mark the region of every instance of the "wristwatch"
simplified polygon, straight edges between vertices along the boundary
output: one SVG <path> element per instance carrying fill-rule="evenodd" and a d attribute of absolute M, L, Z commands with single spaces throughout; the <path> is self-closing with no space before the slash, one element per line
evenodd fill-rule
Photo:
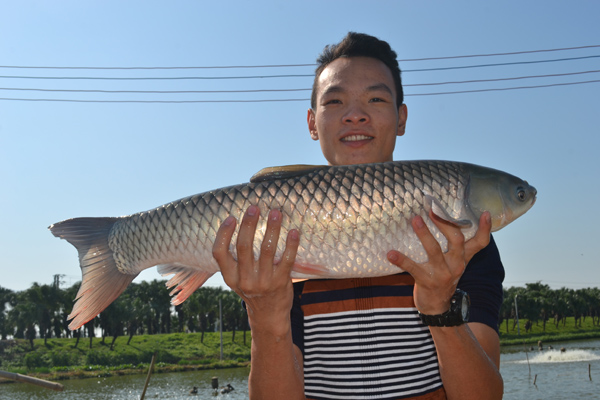
<path fill-rule="evenodd" d="M 461 325 L 469 320 L 470 299 L 468 293 L 457 288 L 455 294 L 451 297 L 450 308 L 446 313 L 435 315 L 426 315 L 419 312 L 419 315 L 424 325 L 442 327 L 448 327 Z"/>

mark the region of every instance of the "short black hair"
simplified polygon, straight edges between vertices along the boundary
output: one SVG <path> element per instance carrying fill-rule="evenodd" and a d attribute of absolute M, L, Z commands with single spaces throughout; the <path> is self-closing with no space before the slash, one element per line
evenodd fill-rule
<path fill-rule="evenodd" d="M 404 97 L 401 79 L 401 71 L 397 59 L 397 53 L 393 50 L 387 42 L 366 34 L 353 32 L 349 32 L 339 43 L 325 46 L 324 50 L 317 59 L 317 66 L 311 94 L 311 108 L 315 110 L 316 104 L 317 89 L 319 76 L 327 66 L 338 58 L 345 57 L 370 57 L 382 61 L 391 71 L 394 81 L 397 95 L 396 99 L 398 108 L 403 104 Z"/>

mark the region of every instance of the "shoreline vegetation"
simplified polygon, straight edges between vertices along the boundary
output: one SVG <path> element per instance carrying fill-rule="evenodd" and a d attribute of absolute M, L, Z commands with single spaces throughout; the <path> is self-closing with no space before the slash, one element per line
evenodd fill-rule
<path fill-rule="evenodd" d="M 223 332 L 223 360 L 220 360 L 220 336 L 218 332 L 204 333 L 203 341 L 201 333 L 178 333 L 134 336 L 129 344 L 126 337 L 120 337 L 112 344 L 112 338 L 82 338 L 75 348 L 76 338 L 65 338 L 41 339 L 34 339 L 32 350 L 29 340 L 20 339 L 0 341 L 0 370 L 56 381 L 72 379 L 105 377 L 147 373 L 154 353 L 158 354 L 153 373 L 162 373 L 242 367 L 250 367 L 250 334 L 245 338 L 239 333 L 234 337 L 232 332 Z M 538 342 L 551 343 L 600 338 L 600 327 L 594 324 L 590 317 L 575 324 L 575 318 L 571 317 L 557 324 L 547 322 L 544 331 L 542 323 L 531 322 L 525 320 L 505 322 L 500 328 L 501 347 L 517 345 L 537 346 Z M 13 381 L 0 378 L 0 384 Z"/>

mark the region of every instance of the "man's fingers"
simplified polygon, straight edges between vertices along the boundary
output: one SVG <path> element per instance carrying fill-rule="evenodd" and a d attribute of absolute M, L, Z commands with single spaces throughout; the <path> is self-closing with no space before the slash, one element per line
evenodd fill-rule
<path fill-rule="evenodd" d="M 465 259 L 467 263 L 473 258 L 473 256 L 488 245 L 490 241 L 490 235 L 492 226 L 491 221 L 491 217 L 490 213 L 486 211 L 481 216 L 479 222 L 479 227 L 476 234 L 473 238 L 466 242 L 465 247 Z"/>
<path fill-rule="evenodd" d="M 417 236 L 421 242 L 428 256 L 429 262 L 436 264 L 440 264 L 444 262 L 444 255 L 442 250 L 436 238 L 432 234 L 421 216 L 417 215 L 413 219 L 411 223 L 414 231 Z M 430 212 L 430 219 L 434 215 Z"/>
<path fill-rule="evenodd" d="M 238 235 L 236 247 L 237 251 L 238 262 L 247 265 L 254 262 L 253 245 L 257 224 L 260 217 L 260 211 L 258 207 L 252 204 L 247 210 L 243 217 L 240 227 Z"/>
<path fill-rule="evenodd" d="M 231 276 L 236 265 L 236 263 L 229 251 L 231 242 L 236 226 L 236 219 L 231 216 L 226 218 L 219 228 L 212 250 L 213 256 L 219 265 L 225 281 Z"/>
<path fill-rule="evenodd" d="M 277 248 L 280 234 L 282 216 L 280 211 L 275 209 L 269 212 L 266 230 L 261 246 L 260 261 L 261 264 L 272 265 Z"/>
<path fill-rule="evenodd" d="M 277 267 L 281 268 L 281 272 L 286 274 L 289 276 L 294 265 L 299 245 L 299 232 L 295 229 L 289 230 L 286 240 L 286 245 L 280 261 Z"/>

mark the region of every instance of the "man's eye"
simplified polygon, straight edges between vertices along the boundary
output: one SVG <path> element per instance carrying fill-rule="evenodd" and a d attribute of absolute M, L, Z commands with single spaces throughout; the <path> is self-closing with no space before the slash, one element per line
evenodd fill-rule
<path fill-rule="evenodd" d="M 385 99 L 376 97 L 377 98 L 373 98 L 369 101 L 374 102 L 385 102 Z"/>
<path fill-rule="evenodd" d="M 341 104 L 341 101 L 337 99 L 333 99 L 325 101 L 325 105 L 332 104 Z"/>

